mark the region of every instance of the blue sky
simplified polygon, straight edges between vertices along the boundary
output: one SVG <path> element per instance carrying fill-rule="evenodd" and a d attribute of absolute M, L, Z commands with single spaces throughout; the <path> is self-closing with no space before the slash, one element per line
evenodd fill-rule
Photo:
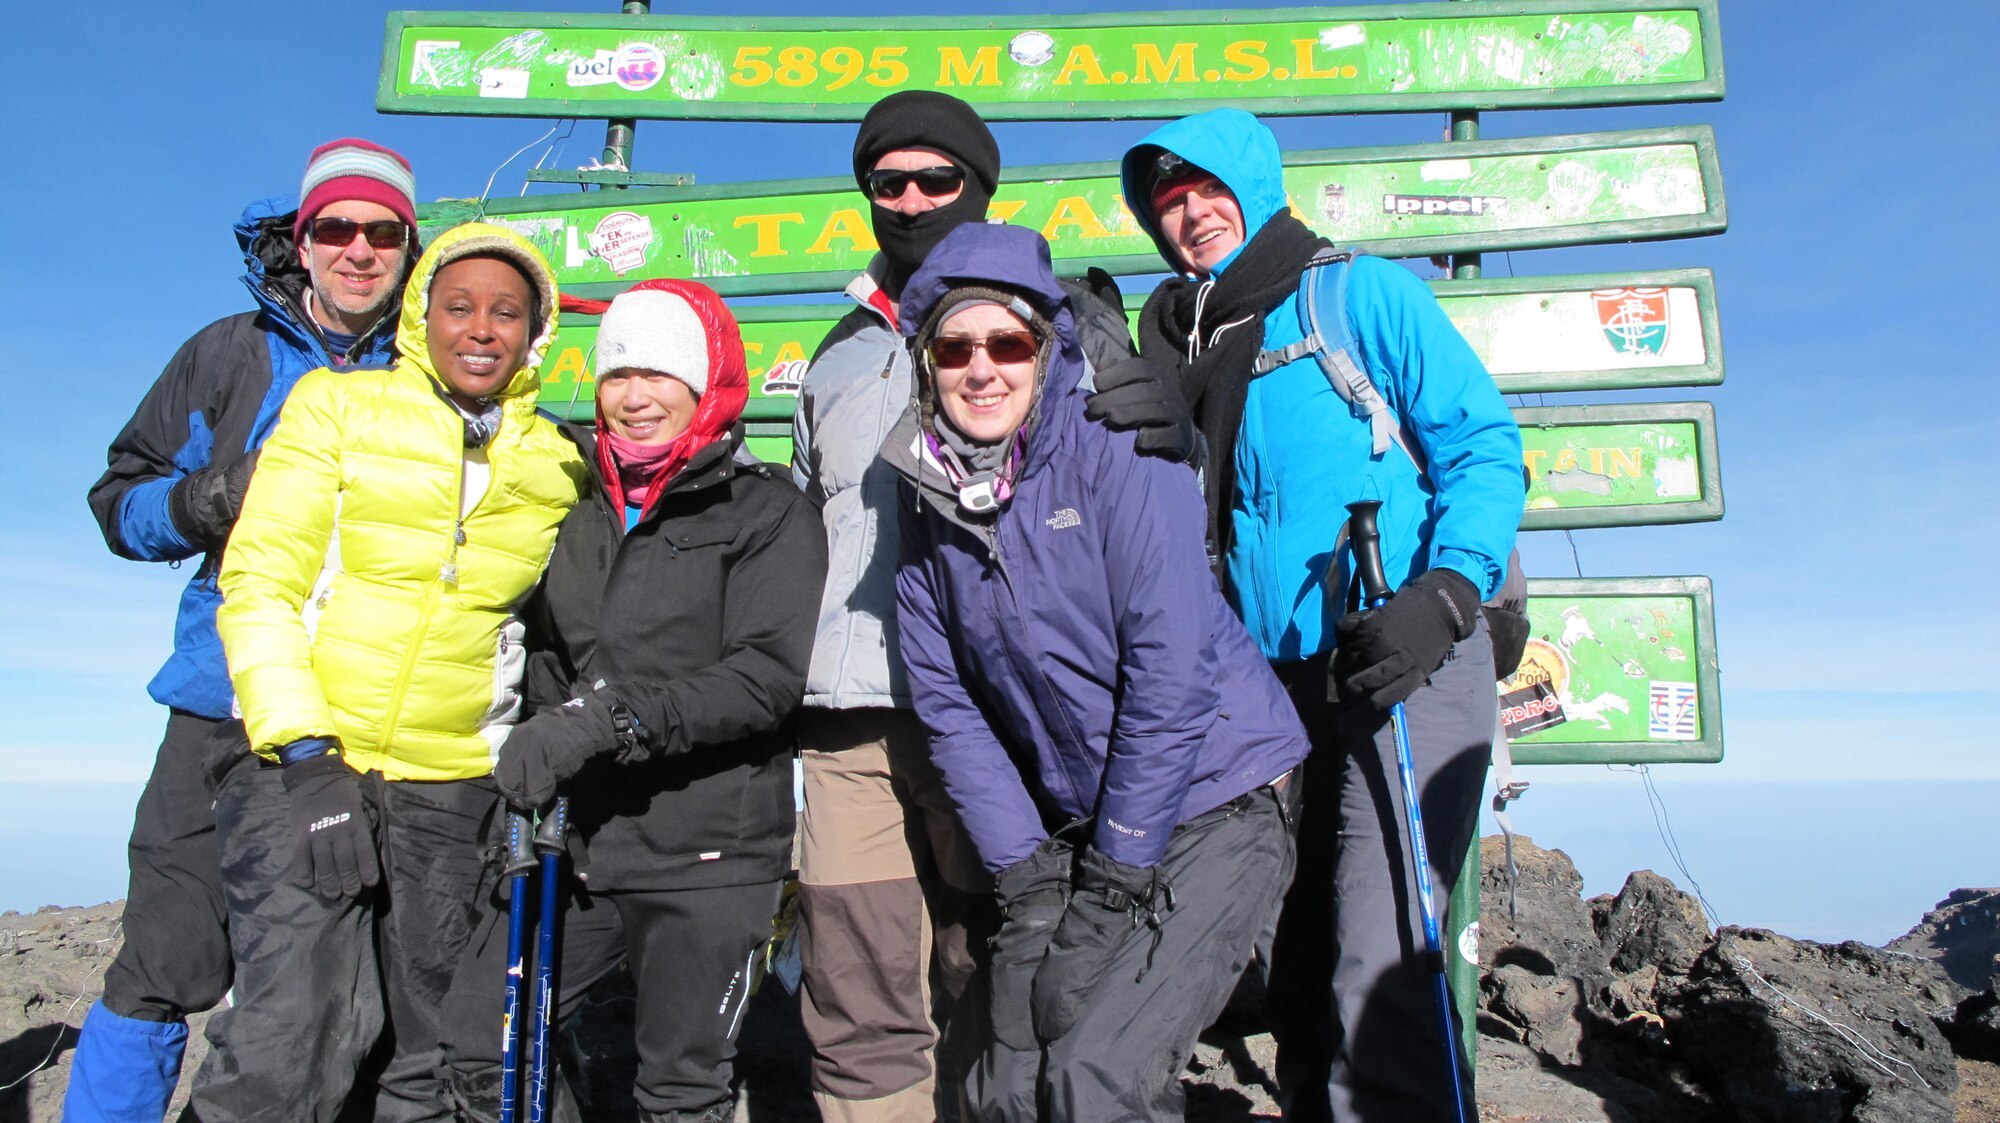
<path fill-rule="evenodd" d="M 1704 573 L 1715 580 L 1728 758 L 1722 765 L 1656 769 L 1669 801 L 1716 781 L 1764 784 L 1775 832 L 1850 830 L 1787 794 L 1787 780 L 2000 782 L 2000 693 L 1990 639 L 2000 628 L 1992 571 L 2000 536 L 1988 470 L 2000 433 L 1991 336 L 2000 236 L 1990 186 L 2000 175 L 1989 112 L 1999 84 L 1987 53 L 2000 21 L 1982 0 L 1925 5 L 1923 17 L 1848 0 L 1810 6 L 1726 0 L 1722 22 L 1730 96 L 1721 104 L 1486 114 L 1484 136 L 1527 136 L 1704 122 L 1715 125 L 1732 224 L 1721 238 L 1492 255 L 1489 277 L 1703 266 L 1716 272 L 1729 381 L 1719 389 L 1643 395 L 1656 401 L 1706 396 L 1717 404 L 1728 517 L 1716 524 L 1576 532 L 1575 554 L 1586 576 Z M 248 306 L 229 225 L 248 199 L 295 189 L 306 153 L 325 138 L 359 134 L 397 147 L 415 162 L 420 197 L 475 196 L 510 152 L 529 151 L 494 180 L 494 194 L 517 194 L 552 122 L 377 115 L 372 108 L 384 3 L 203 4 L 199 21 L 176 6 L 39 6 L 11 27 L 16 47 L 0 76 L 8 168 L 0 192 L 11 225 L 0 305 L 15 310 L 8 384 L 21 411 L 0 501 L 8 541 L 0 563 L 0 800 L 25 782 L 104 782 L 104 821 L 116 823 L 148 769 L 164 716 L 142 688 L 168 649 L 174 601 L 186 573 L 111 558 L 82 502 L 110 440 L 179 343 L 205 323 Z M 846 173 L 852 125 L 640 124 L 634 162 L 641 170 L 694 172 L 704 182 Z M 1152 125 L 1128 123 L 1000 125 L 1002 152 L 1018 163 L 1111 159 Z M 1443 115 L 1274 120 L 1288 149 L 1438 140 Z M 1966 872 L 1913 851 L 1900 875 L 1926 901 L 1969 879 L 2000 885 L 2000 868 Z M 1559 839 L 1626 794 L 1521 809 L 1531 834 Z M 119 895 L 122 824 L 92 834 L 107 856 L 75 874 L 78 901 Z M 1547 533 L 1523 536 L 1526 565 L 1536 577 L 1575 573 L 1569 541 Z M 579 120 L 549 163 L 574 167 L 598 154 L 604 123 Z M 1570 768 L 1529 770 L 1544 787 L 1637 784 L 1629 774 Z M 479 8 L 605 12 L 615 3 L 539 0 Z M 935 12 L 1032 13 L 1056 4 L 932 4 Z M 819 3 L 823 14 L 893 15 L 899 4 Z M 35 799 L 11 799 L 0 821 L 33 832 Z M 0 865 L 0 909 L 41 903 L 22 899 Z M 1976 822 L 1969 837 L 1999 855 L 2000 831 Z M 1094 10 L 1198 6 L 1151 0 L 1088 5 Z M 1634 399 L 1635 395 L 1549 395 L 1548 403 Z M 1890 848 L 1900 824 L 1870 821 Z"/>

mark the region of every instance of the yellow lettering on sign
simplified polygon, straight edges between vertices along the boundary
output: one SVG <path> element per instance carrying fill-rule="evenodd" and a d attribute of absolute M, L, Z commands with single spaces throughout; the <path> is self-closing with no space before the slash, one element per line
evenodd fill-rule
<path fill-rule="evenodd" d="M 1149 83 L 1153 81 L 1191 83 L 1196 81 L 1194 54 L 1197 44 L 1190 42 L 1174 44 L 1170 58 L 1163 55 L 1157 43 L 1141 42 L 1135 45 L 1136 56 L 1134 73 L 1130 80 L 1133 84 Z"/>
<path fill-rule="evenodd" d="M 1564 448 L 1557 451 L 1552 471 L 1560 473 L 1574 469 L 1577 464 L 1577 457 L 1576 450 L 1571 448 Z"/>
<path fill-rule="evenodd" d="M 756 245 L 750 256 L 757 257 L 782 256 L 786 255 L 780 244 L 779 226 L 783 223 L 789 222 L 803 224 L 805 219 L 802 213 L 793 213 L 740 215 L 734 219 L 733 228 L 740 228 L 747 225 L 755 227 Z"/>
<path fill-rule="evenodd" d="M 1079 72 L 1083 73 L 1086 85 L 1101 85 L 1110 84 L 1103 71 L 1094 49 L 1086 44 L 1078 44 L 1071 49 L 1061 70 L 1052 83 L 1058 85 L 1071 85 L 1071 74 Z"/>
<path fill-rule="evenodd" d="M 989 205 L 989 221 L 995 221 L 1003 223 L 1009 223 L 1027 206 L 1027 199 L 1010 199 L 1008 200 L 994 200 Z"/>
<path fill-rule="evenodd" d="M 1547 450 L 1541 449 L 1524 449 L 1523 453 L 1524 465 L 1532 478 L 1539 478 L 1542 473 L 1542 463 L 1548 456 Z"/>
<path fill-rule="evenodd" d="M 937 85 L 941 87 L 955 86 L 1000 86 L 1001 82 L 998 75 L 998 45 L 980 48 L 970 63 L 961 48 L 947 45 L 939 48 L 940 69 Z"/>
<path fill-rule="evenodd" d="M 542 381 L 545 386 L 560 384 L 566 381 L 587 381 L 583 376 L 585 369 L 585 355 L 582 348 L 574 346 L 564 346 L 552 361 L 542 368 Z"/>
<path fill-rule="evenodd" d="M 1260 80 L 1270 73 L 1271 65 L 1262 53 L 1269 44 L 1265 41 L 1238 41 L 1226 45 L 1223 50 L 1224 59 L 1233 66 L 1222 75 L 1224 80 L 1235 82 L 1248 82 Z M 1241 71 L 1237 70 L 1238 66 L 1245 68 Z"/>
<path fill-rule="evenodd" d="M 1306 79 L 1354 78 L 1358 72 L 1355 67 L 1334 65 L 1325 70 L 1314 70 L 1314 50 L 1318 44 L 1316 39 L 1292 39 L 1295 50 L 1295 78 Z"/>
<path fill-rule="evenodd" d="M 1076 227 L 1080 238 L 1091 239 L 1112 237 L 1111 232 L 1105 227 L 1083 196 L 1073 196 L 1059 199 L 1049 220 L 1042 228 L 1041 232 L 1044 238 L 1054 243 L 1060 230 L 1068 226 Z"/>
<path fill-rule="evenodd" d="M 817 239 L 805 252 L 809 255 L 830 253 L 832 249 L 832 241 L 836 238 L 846 239 L 851 250 L 871 253 L 880 248 L 858 208 L 841 208 L 832 212 Z"/>
<path fill-rule="evenodd" d="M 1613 479 L 1622 476 L 1637 478 L 1643 475 L 1641 450 L 1637 447 L 1626 449 L 1615 448 L 1606 450 L 1611 456 L 1610 474 Z"/>

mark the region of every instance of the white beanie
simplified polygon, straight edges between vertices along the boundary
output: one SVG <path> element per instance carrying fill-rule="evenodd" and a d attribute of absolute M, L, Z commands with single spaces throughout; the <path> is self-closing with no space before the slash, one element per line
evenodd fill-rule
<path fill-rule="evenodd" d="M 596 343 L 595 377 L 602 379 L 607 372 L 625 368 L 649 370 L 664 373 L 682 382 L 699 397 L 708 387 L 710 359 L 705 330 L 695 310 L 677 294 L 655 289 L 637 289 L 618 294 L 602 317 Z"/>

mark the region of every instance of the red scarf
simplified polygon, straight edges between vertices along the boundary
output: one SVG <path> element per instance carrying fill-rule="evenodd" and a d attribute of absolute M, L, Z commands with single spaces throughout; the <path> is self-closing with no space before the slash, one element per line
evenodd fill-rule
<path fill-rule="evenodd" d="M 618 435 L 607 428 L 600 418 L 598 434 L 598 460 L 608 496 L 615 510 L 628 506 L 643 510 L 649 507 L 662 488 L 688 459 L 685 446 L 690 443 L 691 430 L 685 431 L 666 444 L 644 445 Z"/>

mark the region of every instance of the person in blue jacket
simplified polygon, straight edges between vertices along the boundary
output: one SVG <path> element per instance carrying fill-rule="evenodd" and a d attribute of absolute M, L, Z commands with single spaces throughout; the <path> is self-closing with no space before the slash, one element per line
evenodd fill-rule
<path fill-rule="evenodd" d="M 1161 126 L 1124 156 L 1124 197 L 1177 276 L 1159 285 L 1140 316 L 1141 355 L 1178 373 L 1178 384 L 1208 443 L 1206 478 L 1211 542 L 1230 601 L 1289 691 L 1314 745 L 1305 767 L 1296 878 L 1277 927 L 1268 990 L 1286 1120 L 1451 1120 L 1456 1111 L 1429 966 L 1425 960 L 1387 710 L 1404 703 L 1438 902 L 1448 900 L 1476 826 L 1478 798 L 1495 728 L 1494 653 L 1480 605 L 1503 585 L 1525 496 L 1519 433 L 1490 376 L 1423 283 L 1399 265 L 1369 256 L 1318 268 L 1347 271 L 1342 285 L 1321 274 L 1318 323 L 1352 328 L 1352 359 L 1384 399 L 1387 416 L 1374 420 L 1336 391 L 1301 323 L 1302 275 L 1327 244 L 1288 212 L 1278 145 L 1268 128 L 1242 110 L 1216 109 Z M 1344 505 L 1379 500 L 1383 563 L 1396 595 L 1381 609 L 1355 610 Z"/>
<path fill-rule="evenodd" d="M 1223 1007 L 1290 875 L 1292 852 L 1282 788 L 1308 744 L 1279 684 L 1221 595 L 1203 552 L 1201 495 L 1190 467 L 1134 451 L 1135 438 L 1085 418 L 1085 366 L 1069 301 L 1051 272 L 1048 242 L 1024 228 L 970 223 L 949 233 L 905 287 L 899 322 L 917 357 L 916 401 L 884 444 L 884 458 L 906 478 L 897 625 L 916 710 L 930 731 L 930 751 L 983 865 L 995 875 L 1003 921 L 983 976 L 991 1036 L 962 1086 L 968 1120 L 1163 1120 L 1183 1117 L 1179 1072 L 1200 1031 Z"/>
<path fill-rule="evenodd" d="M 109 448 L 107 470 L 87 498 L 111 551 L 131 560 L 174 563 L 199 558 L 180 600 L 172 654 L 147 688 L 170 712 L 154 768 L 137 805 L 129 847 L 130 881 L 123 917 L 124 942 L 106 974 L 103 998 L 87 1014 L 73 1060 L 64 1109 L 65 1123 L 159 1123 L 176 1085 L 188 1031 L 185 1018 L 220 1001 L 233 978 L 213 809 L 212 754 L 234 747 L 217 733 L 231 720 L 234 697 L 215 625 L 221 559 L 259 452 L 294 384 L 310 370 L 387 362 L 392 358 L 397 307 L 417 248 L 413 172 L 400 153 L 352 137 L 322 144 L 309 159 L 299 195 L 252 202 L 234 228 L 256 309 L 223 318 L 199 331 L 180 348 Z"/>

